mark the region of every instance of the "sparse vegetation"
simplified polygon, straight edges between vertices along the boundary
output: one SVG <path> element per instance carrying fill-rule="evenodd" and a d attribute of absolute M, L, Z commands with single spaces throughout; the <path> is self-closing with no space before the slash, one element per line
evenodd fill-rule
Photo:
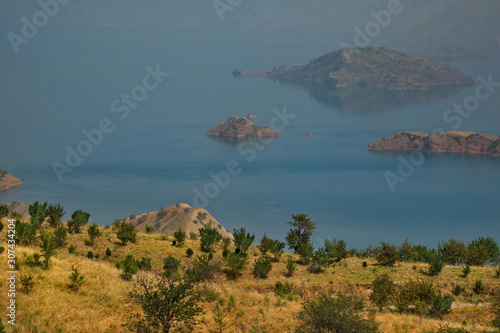
<path fill-rule="evenodd" d="M 185 241 L 186 237 L 186 233 L 180 229 L 178 229 L 173 235 L 176 242 L 177 243 L 176 246 L 181 247 L 182 247 Z"/>
<path fill-rule="evenodd" d="M 122 242 L 123 245 L 126 245 L 128 241 L 129 242 L 135 243 L 136 241 L 138 231 L 137 230 L 133 224 L 129 223 L 128 223 L 124 220 L 122 220 L 116 225 L 117 229 L 117 235 L 118 239 Z"/>
<path fill-rule="evenodd" d="M 93 247 L 95 239 L 100 236 L 101 236 L 101 233 L 97 224 L 95 223 L 93 223 L 88 229 L 88 235 L 90 239 L 90 243 Z"/>
<path fill-rule="evenodd" d="M 71 234 L 75 233 L 76 234 L 80 233 L 81 232 L 81 228 L 88 223 L 90 216 L 90 214 L 81 210 L 76 210 L 72 215 L 70 220 L 68 222 L 68 229 Z"/>

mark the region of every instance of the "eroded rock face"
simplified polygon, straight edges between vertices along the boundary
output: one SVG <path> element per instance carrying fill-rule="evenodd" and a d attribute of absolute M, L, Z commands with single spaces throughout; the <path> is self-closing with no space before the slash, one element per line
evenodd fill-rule
<path fill-rule="evenodd" d="M 219 136 L 236 137 L 240 138 L 247 137 L 264 137 L 279 136 L 280 133 L 263 126 L 258 126 L 253 123 L 248 119 L 236 116 L 233 116 L 225 122 L 218 125 L 214 127 L 205 133 L 207 135 Z"/>
<path fill-rule="evenodd" d="M 436 152 L 471 153 L 482 154 L 486 154 L 500 158 L 500 136 L 481 134 L 470 132 L 449 132 L 430 135 L 418 132 L 402 132 L 391 136 L 383 138 L 372 143 L 368 147 L 369 150 L 426 150 Z"/>

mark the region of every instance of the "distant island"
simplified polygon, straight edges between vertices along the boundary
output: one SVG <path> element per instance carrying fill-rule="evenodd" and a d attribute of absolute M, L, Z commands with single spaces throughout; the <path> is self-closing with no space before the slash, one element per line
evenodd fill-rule
<path fill-rule="evenodd" d="M 258 126 L 253 123 L 249 120 L 242 117 L 234 116 L 229 118 L 226 122 L 220 124 L 214 127 L 205 133 L 206 135 L 213 136 L 221 136 L 242 138 L 245 137 L 266 137 L 279 136 L 280 133 L 263 126 Z"/>
<path fill-rule="evenodd" d="M 5 190 L 6 190 L 13 187 L 22 185 L 23 183 L 21 180 L 8 173 L 7 171 L 0 169 L 0 191 Z"/>
<path fill-rule="evenodd" d="M 383 138 L 372 143 L 368 147 L 369 150 L 425 150 L 435 152 L 470 153 L 490 155 L 496 157 L 500 157 L 500 136 L 484 134 L 480 134 L 472 132 L 464 132 L 453 131 L 431 135 L 418 132 L 401 132 L 388 137 Z"/>
<path fill-rule="evenodd" d="M 233 238 L 232 234 L 226 229 L 212 216 L 204 209 L 192 207 L 187 204 L 178 204 L 167 208 L 163 208 L 156 212 L 145 213 L 137 216 L 133 215 L 126 221 L 136 226 L 138 230 L 145 232 L 147 227 L 151 227 L 154 233 L 173 235 L 179 228 L 187 234 L 193 232 L 198 235 L 200 229 L 206 227 L 215 228 L 224 237 Z"/>
<path fill-rule="evenodd" d="M 262 72 L 242 72 L 243 75 L 262 76 L 287 82 L 310 82 L 323 83 L 337 87 L 360 85 L 371 86 L 392 89 L 426 89 L 433 86 L 468 85 L 476 82 L 458 70 L 446 65 L 440 64 L 430 60 L 414 59 L 407 54 L 382 47 L 366 47 L 362 48 L 348 48 L 326 54 L 312 61 L 308 65 L 287 67 L 283 66 Z"/>

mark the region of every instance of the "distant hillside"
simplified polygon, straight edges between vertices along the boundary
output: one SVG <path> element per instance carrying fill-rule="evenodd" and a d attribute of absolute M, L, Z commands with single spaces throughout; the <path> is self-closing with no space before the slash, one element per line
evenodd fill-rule
<path fill-rule="evenodd" d="M 0 191 L 8 189 L 13 187 L 18 186 L 23 184 L 21 180 L 13 176 L 6 171 L 1 169 L 0 170 Z"/>
<path fill-rule="evenodd" d="M 495 53 L 488 51 L 480 50 L 476 50 L 460 47 L 450 46 L 448 47 L 442 47 L 423 53 L 417 54 L 418 56 L 431 59 L 454 60 L 467 60 L 490 59 L 496 57 Z"/>
<path fill-rule="evenodd" d="M 208 227 L 216 228 L 223 237 L 233 238 L 232 234 L 226 229 L 212 216 L 204 209 L 192 207 L 186 204 L 178 204 L 176 205 L 162 209 L 159 211 L 138 215 L 128 219 L 128 221 L 136 226 L 139 230 L 144 232 L 147 226 L 153 227 L 154 233 L 165 234 L 171 235 L 180 228 L 182 230 L 188 234 L 191 232 L 198 234 L 199 228 Z"/>
<path fill-rule="evenodd" d="M 263 126 L 258 126 L 249 120 L 248 119 L 236 116 L 233 116 L 225 122 L 218 125 L 214 127 L 205 133 L 206 135 L 221 136 L 236 137 L 240 138 L 247 137 L 260 137 L 279 136 L 280 133 Z"/>
<path fill-rule="evenodd" d="M 426 150 L 436 152 L 473 153 L 482 154 L 486 154 L 500 158 L 500 136 L 474 133 L 475 132 L 459 132 L 454 131 L 439 134 L 431 135 L 418 132 L 403 132 L 387 137 L 381 139 L 367 146 L 369 150 Z"/>
<path fill-rule="evenodd" d="M 9 216 L 13 214 L 18 214 L 22 216 L 24 218 L 28 218 L 30 217 L 28 209 L 29 209 L 29 205 L 23 203 L 19 203 L 14 201 L 15 202 L 10 203 L 0 204 L 6 206 L 9 210 Z"/>
<path fill-rule="evenodd" d="M 273 69 L 260 74 L 268 78 L 290 81 L 327 83 L 337 87 L 357 85 L 363 85 L 393 89 L 421 89 L 433 86 L 441 86 L 474 84 L 475 81 L 454 68 L 428 60 L 421 60 L 412 58 L 405 53 L 395 51 L 382 47 L 367 47 L 363 48 L 349 48 L 329 53 L 318 58 L 303 66 L 296 66 L 286 69 Z"/>

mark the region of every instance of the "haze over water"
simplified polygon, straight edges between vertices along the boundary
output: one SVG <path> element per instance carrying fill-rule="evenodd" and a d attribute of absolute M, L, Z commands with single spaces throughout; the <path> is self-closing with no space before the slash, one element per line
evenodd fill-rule
<path fill-rule="evenodd" d="M 350 247 L 363 247 L 383 241 L 398 243 L 408 237 L 411 242 L 432 245 L 449 238 L 468 240 L 478 236 L 500 237 L 499 215 L 500 159 L 486 156 L 459 154 L 435 154 L 427 158 L 404 183 L 398 183 L 392 193 L 384 177 L 386 171 L 397 172 L 400 155 L 408 160 L 409 152 L 378 153 L 367 151 L 366 146 L 377 139 L 403 131 L 429 132 L 436 128 L 452 129 L 443 119 L 444 111 L 474 93 L 474 86 L 432 89 L 425 91 L 392 92 L 366 87 L 335 90 L 276 82 L 257 77 L 233 78 L 232 69 L 263 70 L 281 65 L 304 64 L 323 54 L 337 49 L 346 36 L 311 32 L 264 32 L 221 29 L 191 29 L 48 26 L 18 54 L 14 54 L 6 37 L 0 41 L 0 92 L 2 119 L 0 130 L 1 147 L 0 166 L 22 180 L 23 186 L 0 192 L 0 202 L 61 202 L 67 210 L 66 219 L 76 209 L 86 210 L 92 215 L 91 220 L 100 224 L 181 203 L 193 204 L 194 188 L 202 189 L 211 179 L 208 173 L 224 171 L 229 160 L 239 161 L 242 171 L 205 207 L 226 229 L 245 227 L 260 238 L 262 234 L 283 239 L 291 213 L 308 213 L 318 228 L 313 237 L 317 243 L 329 237 L 344 238 Z M 234 115 L 257 114 L 256 125 L 269 126 L 277 108 L 297 117 L 249 163 L 234 143 L 215 140 L 204 135 L 207 130 Z M 65 174 L 60 183 L 50 166 L 53 161 L 64 163 L 67 145 L 74 147 L 83 139 L 82 130 L 96 128 L 102 118 L 110 118 L 116 127 L 71 174 Z M 141 83 L 148 66 L 155 67 L 171 74 L 124 120 L 111 110 L 111 102 Z M 500 91 L 496 91 L 458 129 L 500 136 Z M 491 75 L 500 82 L 498 60 L 447 63 L 474 78 Z M 3 24 L 2 35 L 17 25 Z"/>

